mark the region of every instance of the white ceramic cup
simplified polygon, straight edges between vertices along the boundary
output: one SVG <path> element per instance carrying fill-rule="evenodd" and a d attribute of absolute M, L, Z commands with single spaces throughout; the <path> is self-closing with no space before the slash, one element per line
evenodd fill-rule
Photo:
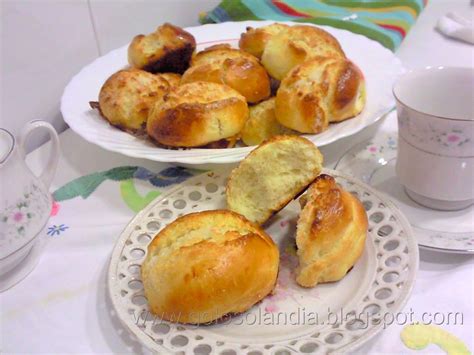
<path fill-rule="evenodd" d="M 417 202 L 430 208 L 445 210 L 455 210 L 464 208 L 474 203 L 474 68 L 438 67 L 412 71 L 401 77 L 394 85 L 393 92 L 397 102 L 399 137 L 396 171 L 400 181 L 409 196 Z"/>

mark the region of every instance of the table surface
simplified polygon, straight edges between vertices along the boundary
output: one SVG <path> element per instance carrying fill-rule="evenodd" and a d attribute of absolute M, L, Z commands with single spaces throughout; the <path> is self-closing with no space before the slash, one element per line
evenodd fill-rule
<path fill-rule="evenodd" d="M 89 196 L 81 196 L 60 202 L 49 222 L 50 227 L 43 253 L 38 265 L 25 280 L 0 295 L 1 351 L 11 353 L 141 353 L 146 352 L 123 328 L 112 312 L 106 289 L 106 273 L 111 251 L 116 238 L 134 214 L 132 206 L 126 204 L 123 197 L 129 187 L 114 181 L 97 185 L 96 191 Z M 420 265 L 414 290 L 403 312 L 420 321 L 424 314 L 462 312 L 463 324 L 443 324 L 442 327 L 458 337 L 473 351 L 473 302 L 474 258 L 470 256 L 438 253 L 420 249 Z M 433 0 L 429 4 L 396 53 L 408 69 L 430 66 L 474 66 L 474 46 L 445 38 L 433 28 L 441 15 L 453 10 L 472 15 L 473 11 L 466 0 L 457 2 Z M 62 152 L 52 191 L 79 177 L 120 166 L 141 166 L 155 173 L 171 165 L 130 158 L 106 151 L 85 141 L 69 129 L 60 135 Z M 347 149 L 382 132 L 396 132 L 396 115 L 392 113 L 377 123 L 357 134 L 321 148 L 325 158 L 325 166 L 331 168 Z M 404 324 L 394 324 L 360 349 L 360 353 L 405 353 L 416 352 L 405 347 L 399 337 Z M 49 151 L 49 143 L 28 155 L 28 162 L 33 171 L 39 171 Z M 443 353 L 438 347 L 431 345 L 421 352 Z M 81 181 L 81 186 L 97 182 L 96 175 L 86 181 Z M 150 188 L 139 183 L 138 190 L 148 193 Z"/>

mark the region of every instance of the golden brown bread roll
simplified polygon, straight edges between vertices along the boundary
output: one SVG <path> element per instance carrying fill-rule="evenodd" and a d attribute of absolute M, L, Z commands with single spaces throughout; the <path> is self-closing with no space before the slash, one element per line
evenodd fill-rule
<path fill-rule="evenodd" d="M 101 89 L 99 95 L 99 108 L 101 115 L 113 125 L 124 130 L 135 133 L 140 133 L 144 132 L 149 111 L 157 100 L 162 97 L 167 93 L 171 86 L 170 82 L 163 75 L 156 75 L 137 69 L 119 70 L 106 80 Z"/>
<path fill-rule="evenodd" d="M 284 126 L 303 133 L 318 133 L 327 129 L 329 122 L 337 122 L 355 116 L 363 109 L 365 102 L 365 83 L 362 73 L 352 62 L 346 59 L 323 57 L 317 57 L 307 61 L 291 70 L 281 83 L 276 95 L 275 112 L 277 120 Z"/>
<path fill-rule="evenodd" d="M 280 31 L 271 37 L 266 44 L 261 59 L 263 65 L 271 76 L 279 80 L 283 80 L 284 78 L 291 69 L 309 59 L 318 56 L 341 58 L 345 58 L 345 55 L 338 41 L 330 34 L 322 29 L 313 26 L 301 25 L 296 25 Z"/>
<path fill-rule="evenodd" d="M 241 139 L 248 146 L 257 145 L 270 138 L 277 135 L 286 135 L 297 134 L 297 132 L 283 126 L 276 120 L 275 113 L 275 98 L 271 98 L 249 108 L 249 117 L 241 133 Z"/>
<path fill-rule="evenodd" d="M 306 287 L 312 287 L 319 283 L 337 281 L 344 277 L 348 271 L 360 257 L 364 248 L 368 224 L 366 213 L 360 201 L 350 193 L 341 188 L 331 176 L 323 174 L 318 177 L 308 190 L 305 204 L 298 220 L 296 239 L 299 262 L 296 280 L 299 285 Z"/>
<path fill-rule="evenodd" d="M 317 147 L 310 141 L 300 136 L 276 136 L 261 144 L 255 149 L 232 171 L 227 184 L 226 193 L 228 209 L 241 214 L 251 221 L 261 225 L 282 208 L 302 191 L 317 177 L 321 170 L 323 158 Z"/>
<path fill-rule="evenodd" d="M 261 300 L 273 290 L 277 278 L 279 262 L 279 251 L 270 237 L 261 229 L 238 214 L 223 210 L 215 210 L 189 214 L 179 218 L 159 232 L 149 246 L 146 258 L 141 268 L 141 272 L 145 293 L 151 312 L 163 319 L 181 323 L 206 323 L 219 319 L 228 314 L 236 314 L 244 312 Z"/>
<path fill-rule="evenodd" d="M 283 24 L 276 23 L 258 28 L 247 27 L 245 33 L 242 33 L 239 42 L 239 48 L 251 54 L 260 59 L 267 43 L 271 37 L 283 30 L 288 28 L 290 26 Z"/>
<path fill-rule="evenodd" d="M 183 74 L 182 83 L 187 83 L 197 81 L 206 81 L 224 84 L 229 86 L 237 91 L 246 98 L 248 102 L 255 103 L 267 98 L 270 94 L 270 81 L 268 75 L 263 67 L 255 57 L 243 51 L 231 48 L 229 45 L 223 44 L 210 47 L 198 53 L 192 58 L 191 67 Z"/>
<path fill-rule="evenodd" d="M 156 74 L 167 80 L 171 86 L 179 86 L 181 81 L 181 75 L 176 73 L 163 73 L 159 74 Z"/>
<path fill-rule="evenodd" d="M 248 117 L 248 108 L 245 98 L 236 91 L 227 86 L 209 82 L 193 82 L 174 87 L 165 95 L 157 100 L 149 115 L 147 123 L 147 131 L 148 135 L 162 145 L 174 147 L 197 147 L 205 145 L 235 136 L 241 131 Z"/>
<path fill-rule="evenodd" d="M 196 47 L 196 43 L 194 37 L 188 32 L 179 27 L 165 23 L 154 32 L 148 35 L 137 35 L 132 41 L 128 49 L 128 58 L 129 64 L 133 67 L 156 73 L 157 72 L 171 72 L 182 73 L 188 68 L 190 59 Z"/>

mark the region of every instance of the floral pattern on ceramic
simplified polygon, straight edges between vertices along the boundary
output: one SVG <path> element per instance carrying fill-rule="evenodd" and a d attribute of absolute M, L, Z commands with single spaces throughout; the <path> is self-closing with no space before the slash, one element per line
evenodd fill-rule
<path fill-rule="evenodd" d="M 372 142 L 368 142 L 366 145 L 366 152 L 371 156 L 375 156 L 384 154 L 386 150 L 396 151 L 397 147 L 397 143 L 396 139 L 392 136 L 388 136 L 386 142 L 386 144 L 377 145 Z"/>
<path fill-rule="evenodd" d="M 453 233 L 444 231 L 440 232 L 425 230 L 421 228 L 415 228 L 422 233 L 425 237 L 426 242 L 434 248 L 448 249 L 461 246 L 469 250 L 474 250 L 474 232 L 470 233 Z"/>
<path fill-rule="evenodd" d="M 295 295 L 303 294 L 307 297 L 318 298 L 318 288 L 303 288 L 296 283 L 296 270 L 298 266 L 298 259 L 295 239 L 291 238 L 286 243 L 280 255 L 280 269 L 276 286 L 271 295 L 265 298 L 262 305 L 263 309 L 266 313 L 273 313 L 281 311 L 281 307 L 283 303 L 292 302 L 298 307 L 299 303 Z M 294 230 L 295 226 L 291 229 Z"/>
<path fill-rule="evenodd" d="M 6 254 L 10 248 L 12 253 L 23 238 L 30 238 L 31 234 L 37 232 L 37 225 L 45 223 L 51 207 L 51 202 L 48 196 L 44 192 L 36 183 L 33 183 L 25 188 L 22 197 L 15 201 L 3 201 L 6 208 L 0 212 L 0 247 Z"/>
<path fill-rule="evenodd" d="M 451 131 L 441 133 L 438 137 L 437 135 L 436 139 L 438 143 L 447 147 L 460 147 L 470 142 L 470 138 L 469 138 L 465 136 L 463 130 L 451 129 Z"/>
<path fill-rule="evenodd" d="M 398 121 L 400 134 L 408 143 L 421 150 L 435 154 L 452 157 L 470 157 L 474 156 L 474 141 L 471 139 L 473 127 L 473 121 L 459 121 L 433 117 L 430 119 L 426 119 L 425 115 L 417 112 L 408 108 L 398 108 Z"/>
<path fill-rule="evenodd" d="M 373 162 L 376 161 L 382 166 L 388 164 L 393 159 L 395 159 L 397 151 L 397 141 L 396 134 L 392 134 L 388 135 L 383 135 L 383 138 L 368 141 L 361 143 L 359 149 L 356 151 L 352 149 L 342 156 L 336 164 L 337 169 L 343 160 L 352 159 L 357 159 L 357 164 L 351 165 L 350 168 L 352 174 L 360 179 L 365 183 L 370 184 L 373 172 Z"/>
<path fill-rule="evenodd" d="M 286 301 L 287 298 L 291 297 L 292 293 L 291 289 L 296 286 L 298 287 L 294 281 L 295 279 L 295 273 L 294 271 L 298 264 L 298 261 L 296 253 L 296 247 L 293 240 L 289 240 L 280 255 L 280 269 L 276 286 L 272 294 L 263 300 L 264 311 L 272 313 L 280 310 L 279 302 Z"/>

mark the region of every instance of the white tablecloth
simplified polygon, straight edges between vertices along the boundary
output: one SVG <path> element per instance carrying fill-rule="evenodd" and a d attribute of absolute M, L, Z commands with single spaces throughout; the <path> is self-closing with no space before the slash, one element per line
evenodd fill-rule
<path fill-rule="evenodd" d="M 139 353 L 146 352 L 123 328 L 113 314 L 106 290 L 106 274 L 109 258 L 116 238 L 134 214 L 133 206 L 126 203 L 127 186 L 120 182 L 108 180 L 99 184 L 90 195 L 64 199 L 57 204 L 55 214 L 50 220 L 48 234 L 44 236 L 46 244 L 39 264 L 27 278 L 13 288 L 0 295 L 1 353 Z M 437 253 L 420 250 L 420 267 L 413 293 L 403 312 L 416 321 L 439 312 L 445 315 L 458 312 L 462 314 L 462 324 L 443 324 L 442 327 L 463 340 L 470 350 L 474 349 L 473 337 L 474 331 L 473 299 L 474 259 L 470 256 Z M 397 54 L 409 69 L 429 65 L 451 65 L 466 66 L 473 65 L 473 46 L 445 39 L 433 29 L 437 19 L 443 13 L 456 8 L 471 12 L 466 2 L 433 1 L 422 14 Z M 79 177 L 117 167 L 143 167 L 152 172 L 158 172 L 171 165 L 130 158 L 105 151 L 83 140 L 70 129 L 61 134 L 62 154 L 52 191 Z M 384 131 L 396 131 L 396 117 L 393 112 L 388 117 L 362 132 L 321 149 L 325 157 L 325 165 L 332 168 L 339 157 L 351 146 Z M 415 352 L 405 347 L 399 338 L 403 323 L 391 326 L 360 349 L 360 353 L 406 353 Z M 47 154 L 48 144 L 29 154 L 28 160 L 33 170 L 39 170 Z M 148 182 L 138 182 L 139 193 L 143 195 L 156 188 Z M 428 353 L 442 353 L 438 347 L 431 345 L 422 352 Z M 81 185 L 90 187 L 91 179 Z"/>

